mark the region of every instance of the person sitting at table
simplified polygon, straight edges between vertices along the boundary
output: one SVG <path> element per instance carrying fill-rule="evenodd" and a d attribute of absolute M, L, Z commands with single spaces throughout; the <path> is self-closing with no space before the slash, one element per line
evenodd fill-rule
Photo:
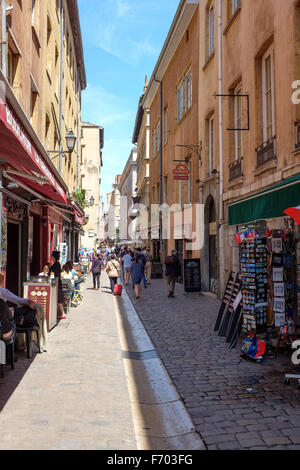
<path fill-rule="evenodd" d="M 0 322 L 2 326 L 2 340 L 6 340 L 14 336 L 15 332 L 15 328 L 13 323 L 11 320 L 10 310 L 9 310 L 8 306 L 4 300 L 0 298 Z M 1 335 L 0 338 L 1 340 Z"/>
<path fill-rule="evenodd" d="M 49 276 L 51 265 L 50 263 L 46 263 L 44 267 L 42 272 L 39 275 L 39 277 L 49 277 Z"/>
<path fill-rule="evenodd" d="M 33 301 L 29 299 L 21 298 L 17 296 L 7 289 L 2 287 L 0 287 L 0 299 L 1 299 L 5 302 L 9 302 L 17 306 L 26 305 L 27 305 L 33 309 L 34 303 Z M 4 281 L 4 277 L 1 273 L 0 276 L 0 285 L 3 285 Z"/>

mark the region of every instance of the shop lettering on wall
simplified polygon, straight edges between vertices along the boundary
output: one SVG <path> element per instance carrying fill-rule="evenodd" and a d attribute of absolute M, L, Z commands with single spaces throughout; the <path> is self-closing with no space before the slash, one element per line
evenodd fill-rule
<path fill-rule="evenodd" d="M 28 152 L 30 155 L 32 150 L 31 144 L 29 140 L 23 131 L 20 126 L 14 118 L 10 110 L 6 106 L 6 111 L 7 123 L 12 129 L 23 145 Z"/>
<path fill-rule="evenodd" d="M 8 198 L 6 201 L 7 216 L 18 220 L 22 220 L 25 218 L 26 212 L 26 207 L 22 204 L 18 202 Z"/>
<path fill-rule="evenodd" d="M 47 179 L 62 197 L 65 197 L 65 193 L 62 187 L 57 183 L 56 179 L 46 163 L 45 163 L 44 159 L 40 156 L 31 143 L 28 136 L 22 126 L 13 115 L 13 114 L 6 104 L 6 121 L 8 125 L 12 130 L 26 150 L 28 154 L 31 158 L 37 165 L 42 172 L 43 176 Z"/>

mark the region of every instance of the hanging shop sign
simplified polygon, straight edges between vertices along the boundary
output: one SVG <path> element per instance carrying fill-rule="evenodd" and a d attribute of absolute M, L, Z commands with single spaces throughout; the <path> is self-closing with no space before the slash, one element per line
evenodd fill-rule
<path fill-rule="evenodd" d="M 175 170 L 173 170 L 173 174 L 174 180 L 184 181 L 188 181 L 190 176 L 190 171 L 186 165 L 182 163 L 181 163 L 176 166 Z"/>

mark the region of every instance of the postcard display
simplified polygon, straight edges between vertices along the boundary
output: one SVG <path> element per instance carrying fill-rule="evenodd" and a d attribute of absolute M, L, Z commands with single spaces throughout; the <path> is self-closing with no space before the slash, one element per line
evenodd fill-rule
<path fill-rule="evenodd" d="M 297 284 L 300 285 L 299 270 L 297 274 L 297 265 L 300 257 L 299 251 L 296 247 L 295 235 L 293 231 L 283 230 L 272 230 L 272 236 L 268 239 L 269 259 L 269 267 L 268 271 L 269 283 L 268 293 L 269 313 L 269 323 L 278 328 L 281 335 L 292 335 L 296 332 L 298 307 L 297 298 Z"/>
<path fill-rule="evenodd" d="M 243 317 L 243 329 L 245 333 L 253 332 L 258 334 L 265 333 L 267 329 L 267 314 L 268 310 L 267 295 L 267 248 L 266 239 L 262 238 L 248 238 L 241 243 L 241 266 Z"/>

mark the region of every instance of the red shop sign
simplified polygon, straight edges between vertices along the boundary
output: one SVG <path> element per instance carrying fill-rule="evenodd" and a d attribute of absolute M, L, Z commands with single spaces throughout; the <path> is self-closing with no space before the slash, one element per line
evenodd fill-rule
<path fill-rule="evenodd" d="M 174 180 L 179 180 L 188 181 L 190 176 L 190 172 L 188 168 L 185 164 L 181 163 L 180 163 L 173 172 Z"/>

